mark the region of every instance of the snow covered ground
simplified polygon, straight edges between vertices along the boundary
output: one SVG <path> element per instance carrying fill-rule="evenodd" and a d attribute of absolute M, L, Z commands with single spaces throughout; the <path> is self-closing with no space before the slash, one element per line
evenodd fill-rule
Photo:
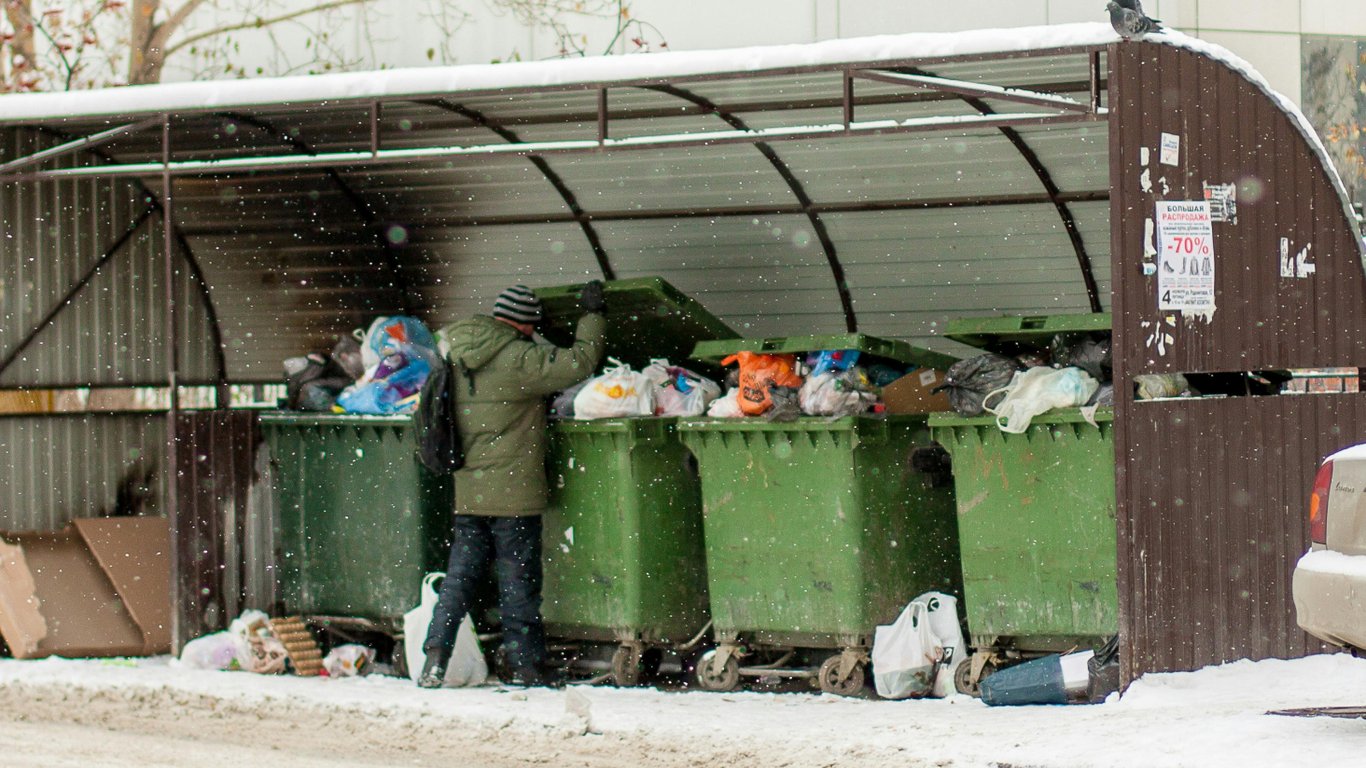
<path fill-rule="evenodd" d="M 855 700 L 812 694 L 671 692 L 578 687 L 563 691 L 484 688 L 421 691 L 405 680 L 375 676 L 361 679 L 311 679 L 178 669 L 164 659 L 0 661 L 0 763 L 13 766 L 109 765 L 147 767 L 222 763 L 316 765 L 461 765 L 478 767 L 530 764 L 636 766 L 726 765 L 825 766 L 865 765 L 1085 768 L 1187 766 L 1346 766 L 1366 763 L 1366 720 L 1266 716 L 1270 708 L 1366 704 L 1366 661 L 1335 654 L 1290 661 L 1239 662 L 1191 673 L 1151 675 L 1137 682 L 1124 698 L 1093 706 L 990 708 L 971 698 L 898 702 Z"/>

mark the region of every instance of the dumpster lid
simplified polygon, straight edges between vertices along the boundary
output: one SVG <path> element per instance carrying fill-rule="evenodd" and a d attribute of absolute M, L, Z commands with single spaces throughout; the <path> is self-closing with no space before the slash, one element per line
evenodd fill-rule
<path fill-rule="evenodd" d="M 1009 355 L 1046 349 L 1056 334 L 1080 334 L 1111 331 L 1112 317 L 1110 313 L 980 317 L 949 320 L 944 335 L 950 339 L 989 351 Z"/>
<path fill-rule="evenodd" d="M 698 302 L 657 276 L 605 282 L 605 293 L 607 323 L 605 357 L 614 357 L 639 369 L 655 358 L 666 358 L 675 365 L 684 363 L 697 342 L 710 339 L 736 338 L 738 334 Z M 572 343 L 575 326 L 582 313 L 578 306 L 578 297 L 582 284 L 534 289 L 543 306 L 544 320 L 538 330 L 543 337 L 561 347 Z"/>
<path fill-rule="evenodd" d="M 717 362 L 736 352 L 745 351 L 780 354 L 817 352 L 824 350 L 858 350 L 861 354 L 905 365 L 915 365 L 928 368 L 945 369 L 957 360 L 953 356 L 913 346 L 905 342 L 854 333 L 849 334 L 717 340 L 698 343 L 691 356 L 695 359 Z"/>

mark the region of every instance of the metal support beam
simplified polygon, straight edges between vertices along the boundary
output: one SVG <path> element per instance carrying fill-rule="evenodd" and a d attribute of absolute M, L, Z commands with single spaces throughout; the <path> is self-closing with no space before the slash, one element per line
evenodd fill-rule
<path fill-rule="evenodd" d="M 39 321 L 22 336 L 18 344 L 0 359 L 0 376 L 8 369 L 38 337 L 93 279 L 100 269 L 122 250 L 142 226 L 160 207 L 150 203 L 113 243 L 109 245 L 82 275 L 50 308 Z"/>
<path fill-rule="evenodd" d="M 790 168 L 767 142 L 756 142 L 755 147 L 773 167 L 793 194 L 812 227 L 826 257 L 842 307 L 847 331 L 853 333 L 858 331 L 857 318 L 843 266 L 838 257 L 837 250 L 819 214 L 813 210 L 814 203 Z M 673 85 L 661 85 L 649 89 L 675 96 L 711 110 L 721 119 L 738 131 L 752 132 L 741 118 L 720 109 L 703 97 Z"/>
<path fill-rule="evenodd" d="M 174 247 L 174 182 L 170 173 L 171 159 L 171 114 L 162 117 L 162 197 L 165 318 L 164 337 L 170 405 L 166 427 L 167 440 L 163 466 L 168 480 L 165 514 L 169 522 L 171 541 L 178 541 L 184 532 L 180 531 L 179 502 L 179 485 L 176 479 L 176 448 L 179 442 L 180 403 L 179 396 L 179 337 L 176 319 L 177 305 Z M 171 610 L 172 651 L 176 654 L 189 638 L 182 636 L 184 629 L 181 625 L 179 610 Z M 180 567 L 175 556 L 170 561 L 170 582 L 172 586 L 172 603 L 177 603 L 180 586 Z"/>
<path fill-rule="evenodd" d="M 53 159 L 77 152 L 96 148 L 125 135 L 137 132 L 159 124 L 162 119 L 158 117 L 124 125 L 77 139 L 19 158 L 0 164 L 0 175 L 8 174 Z"/>
<path fill-rule="evenodd" d="M 854 70 L 854 76 L 883 83 L 918 87 L 965 97 L 986 98 L 1034 106 L 1053 108 L 1065 111 L 1082 112 L 1092 111 L 1090 105 L 1067 97 L 1040 92 L 930 76 L 870 70 Z"/>
<path fill-rule="evenodd" d="M 248 157 L 171 163 L 171 176 L 193 176 L 255 172 L 285 172 L 305 168 L 348 167 L 369 167 L 406 164 L 416 160 L 505 155 L 518 156 L 595 153 L 605 150 L 654 150 L 666 148 L 695 148 L 737 144 L 755 144 L 778 141 L 812 141 L 852 135 L 884 135 L 964 131 L 1104 122 L 1104 115 L 1040 113 L 1000 114 L 991 113 L 974 116 L 947 116 L 853 123 L 847 130 L 843 124 L 800 126 L 607 139 L 601 145 L 596 139 L 381 150 L 376 156 L 367 151 L 330 152 L 309 156 Z M 158 175 L 164 170 L 158 162 L 56 170 L 0 176 L 0 183 L 53 179 Z"/>
<path fill-rule="evenodd" d="M 597 123 L 598 141 L 600 145 L 604 145 L 609 137 L 609 130 L 608 91 L 606 87 L 597 89 Z"/>

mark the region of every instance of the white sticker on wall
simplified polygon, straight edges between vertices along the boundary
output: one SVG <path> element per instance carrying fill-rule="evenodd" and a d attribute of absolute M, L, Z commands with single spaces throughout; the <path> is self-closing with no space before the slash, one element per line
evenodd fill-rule
<path fill-rule="evenodd" d="M 1158 309 L 1163 310 L 1177 310 L 1211 314 L 1215 308 L 1215 256 L 1209 202 L 1201 201 L 1157 201 L 1156 206 L 1158 241 Z"/>
<path fill-rule="evenodd" d="M 1163 132 L 1161 136 L 1160 164 L 1175 166 L 1179 165 L 1180 147 L 1181 140 L 1178 135 Z"/>

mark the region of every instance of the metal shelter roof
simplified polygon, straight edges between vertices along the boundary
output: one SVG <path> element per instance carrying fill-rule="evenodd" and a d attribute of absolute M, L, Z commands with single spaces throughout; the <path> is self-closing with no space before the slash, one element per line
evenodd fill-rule
<path fill-rule="evenodd" d="M 0 156 L 0 180 L 14 196 L 70 195 L 87 183 L 121 186 L 159 202 L 171 182 L 173 241 L 202 281 L 181 291 L 192 304 L 203 298 L 204 322 L 222 353 L 182 351 L 182 380 L 276 380 L 281 359 L 312 349 L 384 312 L 415 312 L 436 325 L 481 309 L 507 284 L 550 285 L 602 277 L 663 276 L 746 335 L 821 334 L 857 330 L 949 351 L 963 349 L 939 336 L 945 321 L 961 315 L 1090 312 L 1109 308 L 1110 180 L 1106 48 L 1117 39 L 1107 25 L 1084 24 L 946 35 L 906 35 L 773 48 L 117 89 L 98 93 L 12 96 L 0 100 L 0 130 L 11 135 Z M 37 348 L 22 372 L 0 368 L 4 384 L 55 384 Z M 117 371 L 82 383 L 128 383 Z M 17 333 L 12 327 L 0 342 L 12 349 Z M 134 221 L 102 223 L 119 232 Z"/>

